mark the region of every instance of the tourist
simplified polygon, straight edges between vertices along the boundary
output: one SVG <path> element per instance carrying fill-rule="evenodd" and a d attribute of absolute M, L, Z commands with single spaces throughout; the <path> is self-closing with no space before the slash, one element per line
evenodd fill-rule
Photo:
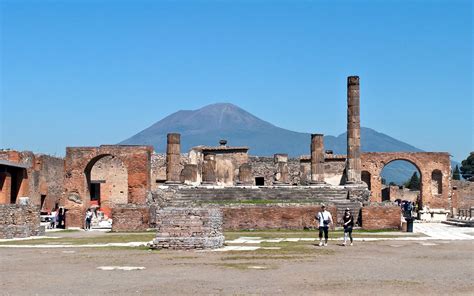
<path fill-rule="evenodd" d="M 353 244 L 352 232 L 354 224 L 354 220 L 349 208 L 346 208 L 343 218 L 344 236 L 343 246 L 346 246 L 348 236 L 350 239 L 350 246 L 354 245 Z"/>
<path fill-rule="evenodd" d="M 317 219 L 319 222 L 319 237 L 320 243 L 319 241 L 319 246 L 323 246 L 322 238 L 324 232 L 325 243 L 324 241 L 324 246 L 327 246 L 328 238 L 329 227 L 332 222 L 333 222 L 331 213 L 327 211 L 325 205 L 320 206 L 322 211 L 320 211 L 317 215 Z"/>
<path fill-rule="evenodd" d="M 89 209 L 87 209 L 85 217 L 85 230 L 90 230 L 91 226 L 91 222 L 93 214 L 91 210 Z"/>
<path fill-rule="evenodd" d="M 54 229 L 56 226 L 57 213 L 56 209 L 54 209 L 51 211 L 50 218 L 50 229 Z"/>

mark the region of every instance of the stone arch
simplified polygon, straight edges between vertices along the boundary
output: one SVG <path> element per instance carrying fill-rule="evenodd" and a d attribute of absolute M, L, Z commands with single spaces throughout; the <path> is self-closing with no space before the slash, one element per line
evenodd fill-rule
<path fill-rule="evenodd" d="M 371 191 L 371 196 L 370 200 L 374 202 L 381 202 L 381 171 L 386 165 L 394 161 L 399 160 L 407 161 L 414 165 L 420 173 L 421 186 L 420 187 L 420 201 L 422 206 L 425 205 L 431 208 L 440 208 L 449 209 L 449 185 L 450 157 L 448 153 L 440 152 L 369 152 L 361 154 L 362 165 L 362 169 L 370 173 Z M 439 170 L 441 173 L 441 182 L 439 182 L 442 193 L 434 198 L 431 189 L 432 170 Z"/>
<path fill-rule="evenodd" d="M 83 215 L 89 204 L 90 194 L 89 190 L 90 176 L 90 171 L 101 158 L 113 156 L 121 161 L 126 169 L 128 174 L 127 183 L 127 202 L 133 204 L 145 204 L 147 196 L 151 187 L 151 154 L 154 149 L 150 146 L 107 145 L 97 147 L 67 147 L 65 161 L 65 204 L 67 211 L 67 226 L 82 226 L 83 222 Z"/>
<path fill-rule="evenodd" d="M 128 197 L 128 170 L 126 165 L 121 158 L 111 154 L 102 154 L 91 159 L 84 170 L 86 185 L 86 201 L 93 205 L 99 206 L 101 211 L 108 217 L 111 217 L 112 208 L 117 204 L 125 204 L 129 202 Z"/>

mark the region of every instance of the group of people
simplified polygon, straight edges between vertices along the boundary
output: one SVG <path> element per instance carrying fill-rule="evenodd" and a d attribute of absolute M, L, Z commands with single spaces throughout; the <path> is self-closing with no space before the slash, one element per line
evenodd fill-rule
<path fill-rule="evenodd" d="M 331 213 L 327 211 L 325 205 L 321 205 L 321 211 L 317 213 L 315 218 L 319 223 L 319 246 L 327 246 L 329 233 L 329 228 L 332 223 L 333 225 L 333 219 Z M 350 241 L 350 246 L 354 245 L 353 244 L 353 239 L 352 234 L 354 223 L 354 219 L 352 214 L 349 208 L 346 208 L 344 214 L 342 221 L 344 229 L 344 235 L 343 246 L 347 246 L 346 245 L 349 239 Z M 323 240 L 323 234 L 324 236 L 324 243 Z"/>
<path fill-rule="evenodd" d="M 403 213 L 404 217 L 411 217 L 413 216 L 413 212 L 418 212 L 418 203 L 413 201 L 414 202 L 410 201 L 403 200 L 398 199 L 396 201 L 398 205 L 399 206 L 400 206 Z"/>
<path fill-rule="evenodd" d="M 64 228 L 65 226 L 65 209 L 61 207 L 56 207 L 51 210 L 49 217 L 49 223 L 50 223 L 48 228 L 51 229 L 60 228 Z"/>

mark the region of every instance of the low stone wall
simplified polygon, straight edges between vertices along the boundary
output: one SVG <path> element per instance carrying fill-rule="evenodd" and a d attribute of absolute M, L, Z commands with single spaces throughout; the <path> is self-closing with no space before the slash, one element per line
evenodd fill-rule
<path fill-rule="evenodd" d="M 371 230 L 378 229 L 400 229 L 401 223 L 401 211 L 400 207 L 390 204 L 371 204 L 362 208 L 361 213 L 362 215 L 361 220 L 363 229 Z"/>
<path fill-rule="evenodd" d="M 269 204 L 265 205 L 243 205 L 222 207 L 224 215 L 224 230 L 250 230 L 279 229 L 313 229 L 319 227 L 315 220 L 315 216 L 321 209 L 321 205 L 299 205 L 295 204 L 289 205 L 276 205 Z M 331 212 L 333 218 L 337 223 L 338 219 L 336 206 L 327 206 L 327 210 Z M 335 224 L 331 225 L 334 229 Z"/>
<path fill-rule="evenodd" d="M 40 215 L 39 208 L 31 205 L 9 204 L 0 205 L 0 239 L 24 238 L 32 236 L 44 235 L 44 227 L 40 226 Z"/>
<path fill-rule="evenodd" d="M 142 231 L 147 230 L 150 226 L 150 207 L 141 205 L 136 205 L 129 204 L 125 205 L 118 205 L 112 209 L 112 231 L 128 232 L 137 231 Z"/>
<path fill-rule="evenodd" d="M 217 208 L 195 208 L 165 207 L 167 208 L 157 209 L 155 221 L 157 230 L 157 235 L 150 247 L 154 249 L 171 249 L 178 250 L 201 249 L 212 249 L 222 247 L 224 243 L 224 236 L 222 232 L 223 215 L 221 210 Z"/>

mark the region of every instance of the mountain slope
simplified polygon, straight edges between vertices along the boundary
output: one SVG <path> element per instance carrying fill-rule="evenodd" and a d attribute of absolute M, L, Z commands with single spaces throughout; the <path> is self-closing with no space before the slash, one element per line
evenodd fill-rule
<path fill-rule="evenodd" d="M 166 146 L 166 134 L 172 132 L 177 132 L 181 134 L 182 152 L 187 152 L 193 147 L 199 145 L 217 146 L 220 139 L 227 139 L 230 146 L 249 146 L 251 155 L 270 156 L 276 153 L 287 153 L 293 157 L 310 154 L 310 134 L 291 131 L 275 126 L 270 123 L 260 119 L 235 105 L 227 103 L 217 103 L 195 110 L 181 110 L 170 115 L 119 144 L 140 144 L 153 145 L 157 152 L 165 152 Z M 361 139 L 362 151 L 371 152 L 386 152 L 397 151 L 416 152 L 422 150 L 372 129 L 362 127 L 361 132 Z M 399 183 L 408 179 L 413 172 L 409 165 L 404 164 L 400 166 L 396 165 L 392 174 L 389 166 L 384 171 L 384 176 L 387 180 Z M 346 154 L 346 132 L 336 137 L 328 135 L 324 138 L 326 150 L 332 150 L 337 154 Z M 404 171 L 403 175 L 399 171 Z"/>

